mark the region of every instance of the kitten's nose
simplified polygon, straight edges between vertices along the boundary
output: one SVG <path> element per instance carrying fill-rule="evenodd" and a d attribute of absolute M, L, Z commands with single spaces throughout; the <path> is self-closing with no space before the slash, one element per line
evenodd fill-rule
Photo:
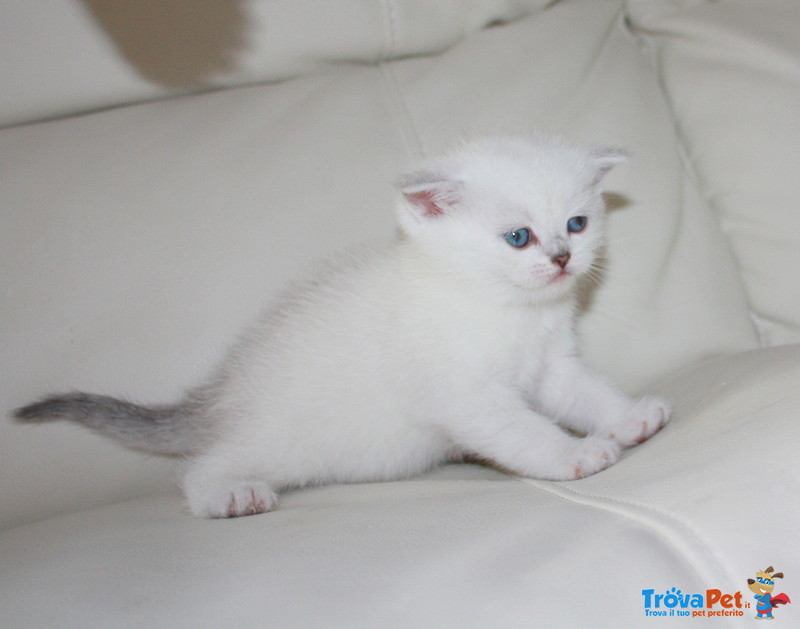
<path fill-rule="evenodd" d="M 552 262 L 557 265 L 562 269 L 566 267 L 571 257 L 570 253 L 566 251 L 554 255 L 551 259 Z"/>

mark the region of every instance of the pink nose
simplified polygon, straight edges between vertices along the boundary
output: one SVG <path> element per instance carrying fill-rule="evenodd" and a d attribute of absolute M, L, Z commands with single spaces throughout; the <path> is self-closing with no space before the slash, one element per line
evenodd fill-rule
<path fill-rule="evenodd" d="M 564 252 L 552 257 L 551 261 L 562 269 L 566 267 L 572 255 L 568 252 Z"/>

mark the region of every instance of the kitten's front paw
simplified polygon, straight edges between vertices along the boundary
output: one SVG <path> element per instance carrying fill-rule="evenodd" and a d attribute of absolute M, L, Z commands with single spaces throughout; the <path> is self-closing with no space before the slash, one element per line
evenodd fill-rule
<path fill-rule="evenodd" d="M 205 496 L 201 504 L 190 505 L 197 516 L 211 518 L 229 518 L 245 516 L 268 512 L 276 508 L 278 503 L 277 495 L 267 484 L 259 482 L 251 482 L 241 484 L 230 489 L 222 491 L 212 495 Z"/>
<path fill-rule="evenodd" d="M 566 480 L 574 480 L 581 479 L 601 471 L 616 463 L 620 455 L 620 446 L 614 441 L 605 437 L 597 436 L 588 436 L 577 441 L 573 448 L 569 463 L 570 467 Z"/>
<path fill-rule="evenodd" d="M 641 444 L 663 428 L 670 419 L 672 412 L 669 403 L 658 397 L 645 397 L 638 400 L 632 405 L 623 421 L 614 427 L 608 436 L 624 447 Z"/>

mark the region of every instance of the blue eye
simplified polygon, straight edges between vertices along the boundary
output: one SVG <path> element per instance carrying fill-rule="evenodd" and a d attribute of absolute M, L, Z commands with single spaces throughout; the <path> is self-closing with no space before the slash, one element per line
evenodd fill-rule
<path fill-rule="evenodd" d="M 531 237 L 531 232 L 526 227 L 503 234 L 505 239 L 511 246 L 518 248 L 522 248 L 529 244 Z"/>
<path fill-rule="evenodd" d="M 570 218 L 567 224 L 567 228 L 568 232 L 573 233 L 579 233 L 583 231 L 586 227 L 588 223 L 588 218 L 584 216 L 577 216 Z"/>

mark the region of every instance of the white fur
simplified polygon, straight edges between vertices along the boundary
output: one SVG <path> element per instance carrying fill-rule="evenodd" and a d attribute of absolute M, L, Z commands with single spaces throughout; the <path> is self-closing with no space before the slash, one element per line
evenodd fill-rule
<path fill-rule="evenodd" d="M 603 237 L 604 212 L 599 184 L 605 171 L 623 159 L 619 152 L 570 147 L 555 139 L 502 137 L 472 141 L 407 175 L 402 182 L 397 217 L 402 231 L 394 241 L 352 252 L 329 262 L 318 276 L 293 288 L 235 346 L 212 383 L 195 393 L 205 418 L 214 421 L 218 438 L 206 450 L 189 461 L 183 485 L 192 511 L 199 516 L 222 517 L 268 511 L 277 505 L 276 491 L 310 484 L 388 480 L 411 476 L 467 451 L 514 473 L 543 479 L 570 480 L 596 473 L 617 461 L 621 448 L 647 439 L 669 419 L 669 406 L 659 399 L 630 400 L 584 368 L 577 356 L 573 326 L 575 281 L 590 270 Z M 523 227 L 532 228 L 539 242 L 519 250 L 507 244 L 502 234 Z M 568 218 L 580 215 L 589 217 L 588 228 L 578 235 L 566 232 Z M 550 258 L 566 250 L 571 254 L 565 276 Z M 588 435 L 580 438 L 563 430 L 560 425 Z"/>

